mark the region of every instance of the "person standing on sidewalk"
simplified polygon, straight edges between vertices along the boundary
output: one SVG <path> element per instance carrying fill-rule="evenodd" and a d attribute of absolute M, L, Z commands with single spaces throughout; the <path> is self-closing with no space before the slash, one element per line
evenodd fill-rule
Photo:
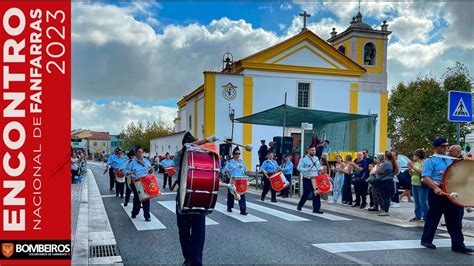
<path fill-rule="evenodd" d="M 352 157 L 349 153 L 345 158 L 345 165 L 343 169 L 344 177 L 344 179 L 342 191 L 342 204 L 348 205 L 352 205 L 353 199 L 352 194 L 352 190 L 351 186 L 353 177 L 353 166 Z"/>
<path fill-rule="evenodd" d="M 452 159 L 446 158 L 446 153 L 449 146 L 446 138 L 440 137 L 433 141 L 432 145 L 434 149 L 435 154 L 423 162 L 423 168 L 422 172 L 423 182 L 429 186 L 428 195 L 428 205 L 429 207 L 420 244 L 425 247 L 431 249 L 436 249 L 436 246 L 432 243 L 441 217 L 444 214 L 446 224 L 451 240 L 451 247 L 452 251 L 469 254 L 473 252 L 473 249 L 467 248 L 464 244 L 464 239 L 462 231 L 462 220 L 464 212 L 464 208 L 455 204 L 445 195 L 443 195 L 443 191 L 441 187 L 443 173 L 452 162 Z"/>
<path fill-rule="evenodd" d="M 357 158 L 355 162 L 353 162 L 354 174 L 354 188 L 356 196 L 355 204 L 351 207 L 360 207 L 360 209 L 364 209 L 367 205 L 366 201 L 368 190 L 368 183 L 365 181 L 368 177 L 368 161 L 364 159 L 363 152 L 361 151 L 357 153 Z"/>
<path fill-rule="evenodd" d="M 301 211 L 310 194 L 315 192 L 314 191 L 311 180 L 312 177 L 319 175 L 319 171 L 321 167 L 319 161 L 318 157 L 315 156 L 316 152 L 316 148 L 314 146 L 310 146 L 307 151 L 307 155 L 302 158 L 299 163 L 297 169 L 299 171 L 303 174 L 303 192 L 297 207 L 297 211 Z M 313 195 L 312 199 L 313 213 L 317 213 L 321 214 L 324 213 L 320 210 L 321 204 L 319 195 Z"/>
<path fill-rule="evenodd" d="M 343 170 L 345 166 L 345 165 L 342 161 L 342 156 L 338 154 L 335 156 L 336 160 L 336 165 L 332 167 L 332 169 L 335 173 L 334 181 L 334 185 L 332 201 L 333 203 L 337 203 L 338 200 L 341 194 L 344 182 L 344 174 Z"/>
<path fill-rule="evenodd" d="M 144 150 L 139 146 L 136 151 L 136 158 L 129 163 L 126 168 L 126 172 L 130 174 L 132 179 L 137 179 L 147 175 L 153 173 L 153 169 L 151 165 L 150 161 L 144 158 Z M 136 218 L 140 211 L 140 203 L 143 207 L 144 217 L 147 222 L 151 222 L 150 211 L 150 200 L 145 200 L 140 202 L 139 198 L 138 192 L 133 181 L 132 181 L 131 185 L 131 189 L 134 195 L 133 202 L 133 207 L 131 215 L 132 219 Z"/>
<path fill-rule="evenodd" d="M 407 164 L 411 174 L 411 181 L 412 191 L 414 199 L 415 205 L 415 217 L 409 221 L 418 221 L 422 219 L 426 220 L 428 208 L 428 200 L 427 196 L 428 194 L 428 190 L 427 186 L 422 183 L 421 178 L 423 163 L 425 157 L 425 153 L 423 149 L 419 149 L 414 152 L 413 158 L 414 162 Z"/>
<path fill-rule="evenodd" d="M 389 216 L 390 200 L 393 195 L 394 185 L 393 186 L 394 178 L 394 173 L 399 171 L 398 169 L 398 165 L 391 151 L 385 151 L 385 157 L 384 162 L 377 166 L 377 171 L 379 175 L 378 178 L 378 183 L 377 185 L 381 196 L 383 201 L 383 209 L 385 211 L 377 215 L 381 216 Z"/>

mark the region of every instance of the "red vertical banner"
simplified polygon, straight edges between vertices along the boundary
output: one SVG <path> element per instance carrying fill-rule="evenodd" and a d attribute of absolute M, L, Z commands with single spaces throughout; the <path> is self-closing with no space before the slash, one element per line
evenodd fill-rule
<path fill-rule="evenodd" d="M 2 88 L 0 130 L 2 134 L 0 145 L 0 211 L 0 243 L 2 250 L 0 254 L 0 263 L 24 262 L 31 263 L 53 263 L 57 262 L 70 263 L 72 250 L 71 243 L 71 176 L 70 168 L 71 74 L 71 3 L 66 1 L 35 2 L 31 1 L 0 2 L 0 11 L 2 26 L 0 30 L 0 53 L 2 71 L 1 80 Z"/>

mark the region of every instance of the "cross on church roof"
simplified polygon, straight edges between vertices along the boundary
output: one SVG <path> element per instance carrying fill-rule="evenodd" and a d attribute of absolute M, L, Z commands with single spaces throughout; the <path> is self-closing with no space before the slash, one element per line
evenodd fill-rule
<path fill-rule="evenodd" d="M 305 11 L 304 12 L 299 14 L 299 16 L 302 16 L 304 21 L 304 28 L 303 26 L 302 31 L 306 31 L 307 30 L 306 25 L 306 18 L 310 17 L 311 15 Z"/>

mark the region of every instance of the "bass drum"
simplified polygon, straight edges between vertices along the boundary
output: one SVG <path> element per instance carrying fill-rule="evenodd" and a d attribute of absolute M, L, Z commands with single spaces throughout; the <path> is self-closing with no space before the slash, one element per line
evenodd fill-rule
<path fill-rule="evenodd" d="M 451 193 L 455 192 L 460 195 L 455 199 L 448 196 L 449 199 L 454 203 L 460 206 L 467 207 L 474 207 L 474 160 L 466 160 L 454 161 L 445 171 L 443 175 L 442 186 L 443 190 L 447 193 Z"/>
<path fill-rule="evenodd" d="M 179 179 L 180 181 L 179 186 L 178 209 L 179 213 L 183 214 L 188 213 L 211 213 L 214 209 L 217 200 L 219 185 L 219 175 L 220 171 L 219 164 L 219 155 L 215 150 L 191 144 L 185 144 L 183 156 L 181 163 L 181 167 Z"/>

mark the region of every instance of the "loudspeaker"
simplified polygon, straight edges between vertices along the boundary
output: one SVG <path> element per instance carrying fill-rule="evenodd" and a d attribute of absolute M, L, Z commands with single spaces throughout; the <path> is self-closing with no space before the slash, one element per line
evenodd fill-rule
<path fill-rule="evenodd" d="M 283 155 L 290 154 L 292 153 L 293 145 L 293 138 L 291 137 L 284 137 L 283 140 L 283 144 L 282 143 L 282 137 L 280 136 L 276 137 L 273 137 L 273 141 L 275 144 L 276 153 L 279 154 L 281 153 L 281 145 L 283 145 L 283 150 Z"/>
<path fill-rule="evenodd" d="M 219 151 L 220 155 L 230 155 L 231 150 L 230 149 L 231 145 L 229 144 L 224 143 L 219 145 Z"/>

